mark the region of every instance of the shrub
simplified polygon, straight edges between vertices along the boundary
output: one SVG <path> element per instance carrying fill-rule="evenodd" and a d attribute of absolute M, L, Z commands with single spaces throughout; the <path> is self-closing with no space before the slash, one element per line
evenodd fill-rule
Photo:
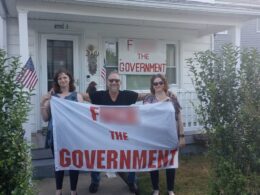
<path fill-rule="evenodd" d="M 209 136 L 209 153 L 212 158 L 211 166 L 212 174 L 211 190 L 213 194 L 256 194 L 260 192 L 259 184 L 260 146 L 260 84 L 260 54 L 255 50 L 245 50 L 241 52 L 238 48 L 235 48 L 230 45 L 224 45 L 220 54 L 210 51 L 200 52 L 196 53 L 194 57 L 187 60 L 193 77 L 193 81 L 200 103 L 196 108 L 197 113 L 201 116 L 202 122 L 206 131 Z"/>
<path fill-rule="evenodd" d="M 31 92 L 27 92 L 23 90 L 23 86 L 19 83 L 16 82 L 16 75 L 18 74 L 20 65 L 18 58 L 13 57 L 7 58 L 6 53 L 2 50 L 0 50 L 0 125 L 0 143 L 1 141 L 0 149 L 1 152 L 0 157 L 0 195 L 6 195 L 15 194 L 19 195 L 24 194 L 28 195 L 33 194 L 31 179 L 32 174 L 31 167 L 31 160 L 29 154 L 29 147 L 24 139 L 24 130 L 22 125 L 26 120 L 29 109 Z"/>

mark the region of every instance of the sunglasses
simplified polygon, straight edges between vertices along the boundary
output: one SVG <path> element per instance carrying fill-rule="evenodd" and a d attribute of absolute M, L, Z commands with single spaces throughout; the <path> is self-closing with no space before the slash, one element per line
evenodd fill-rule
<path fill-rule="evenodd" d="M 119 83 L 121 81 L 118 79 L 109 79 L 107 80 L 111 83 L 116 82 L 114 83 Z"/>
<path fill-rule="evenodd" d="M 163 85 L 165 83 L 162 81 L 158 81 L 160 82 L 153 82 L 153 86 Z"/>

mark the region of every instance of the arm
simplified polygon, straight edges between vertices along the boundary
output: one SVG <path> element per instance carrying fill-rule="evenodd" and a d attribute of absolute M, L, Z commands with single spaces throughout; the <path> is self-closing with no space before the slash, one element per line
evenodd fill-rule
<path fill-rule="evenodd" d="M 176 95 L 173 93 L 169 91 L 168 92 L 168 96 L 170 97 L 175 109 L 177 115 L 175 115 L 176 120 L 177 124 L 177 128 L 179 143 L 179 147 L 181 148 L 185 146 L 185 139 L 183 123 L 181 111 L 181 107 L 178 100 Z"/>
<path fill-rule="evenodd" d="M 149 93 L 138 93 L 138 96 L 137 101 L 141 101 L 142 99 L 142 102 Z"/>
<path fill-rule="evenodd" d="M 84 101 L 91 102 L 90 97 L 88 93 L 83 93 L 79 94 L 81 95 Z"/>
<path fill-rule="evenodd" d="M 50 115 L 50 104 L 51 94 L 49 93 L 43 96 L 42 97 L 41 104 L 40 102 L 40 107 L 42 118 L 45 122 L 49 121 Z"/>
<path fill-rule="evenodd" d="M 77 94 L 77 101 L 79 102 L 83 102 L 84 101 L 83 98 L 82 94 L 78 93 Z"/>
<path fill-rule="evenodd" d="M 185 146 L 185 141 L 184 130 L 182 118 L 181 112 L 179 112 L 177 116 L 178 118 L 177 123 L 177 127 L 179 139 L 179 147 L 181 148 Z"/>

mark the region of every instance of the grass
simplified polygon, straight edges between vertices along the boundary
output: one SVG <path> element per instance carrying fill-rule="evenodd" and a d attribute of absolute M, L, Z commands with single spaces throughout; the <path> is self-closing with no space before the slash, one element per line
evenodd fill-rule
<path fill-rule="evenodd" d="M 181 156 L 180 158 L 179 167 L 176 171 L 175 182 L 175 193 L 178 195 L 205 195 L 209 194 L 208 190 L 209 176 L 209 162 L 206 156 L 202 155 L 195 156 L 194 154 L 190 156 Z M 144 173 L 140 173 L 138 177 L 140 192 L 141 195 L 151 195 L 152 190 L 150 176 L 148 171 Z M 167 194 L 166 181 L 165 174 L 165 170 L 160 170 L 160 194 L 163 195 Z"/>

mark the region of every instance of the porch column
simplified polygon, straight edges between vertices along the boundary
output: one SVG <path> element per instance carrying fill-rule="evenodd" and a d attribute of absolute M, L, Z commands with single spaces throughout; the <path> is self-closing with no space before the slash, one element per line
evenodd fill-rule
<path fill-rule="evenodd" d="M 27 17 L 28 11 L 26 10 L 18 10 L 18 16 L 19 34 L 19 39 L 20 53 L 21 59 L 20 57 L 21 64 L 22 62 L 21 66 L 24 66 L 27 61 L 29 57 L 29 52 L 28 33 L 28 21 Z M 25 134 L 24 136 L 28 143 L 32 142 L 31 141 L 31 132 L 32 130 L 30 125 L 31 121 L 30 112 L 28 117 L 29 119 L 24 125 L 23 123 L 23 127 L 25 130 Z"/>
<path fill-rule="evenodd" d="M 4 19 L 1 15 L 0 18 L 0 49 L 4 49 L 6 52 L 7 48 L 7 43 L 6 28 L 6 22 L 5 17 Z"/>
<path fill-rule="evenodd" d="M 233 45 L 237 47 L 240 47 L 241 43 L 241 26 L 239 25 L 234 26 L 231 30 L 230 28 L 229 33 L 231 36 L 231 40 Z M 240 59 L 238 60 L 237 69 L 240 69 Z"/>
<path fill-rule="evenodd" d="M 22 65 L 24 65 L 28 59 L 29 57 L 29 52 L 28 35 L 28 21 L 27 17 L 28 11 L 26 10 L 18 10 L 18 15 L 19 31 L 19 35 L 20 53 Z"/>

